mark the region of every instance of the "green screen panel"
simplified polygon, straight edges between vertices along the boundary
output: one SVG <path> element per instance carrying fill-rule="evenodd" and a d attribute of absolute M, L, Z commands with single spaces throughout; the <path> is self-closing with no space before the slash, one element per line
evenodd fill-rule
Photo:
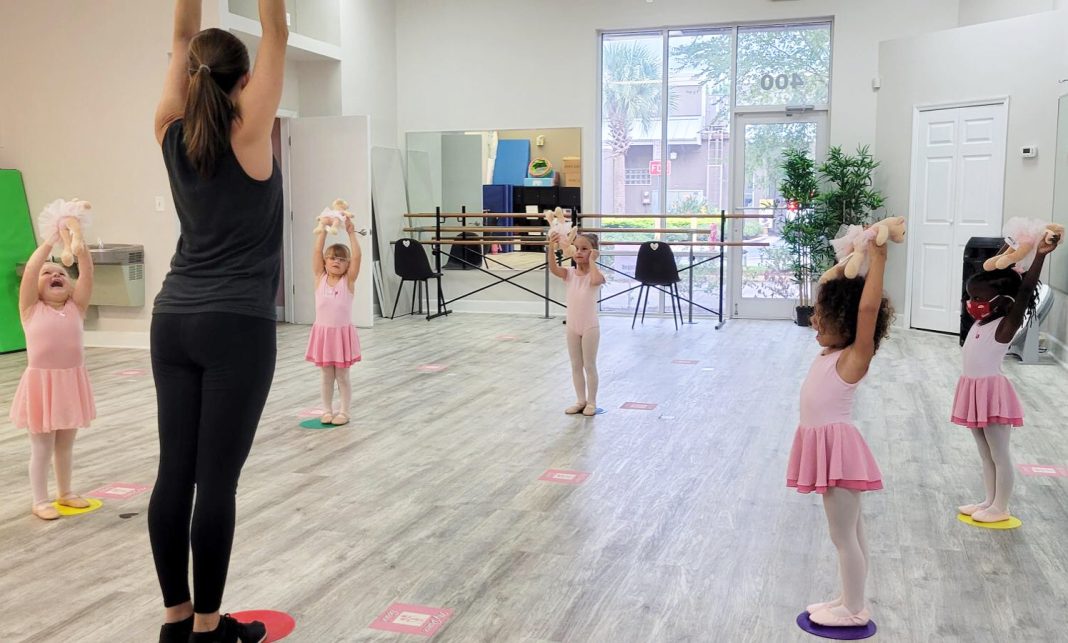
<path fill-rule="evenodd" d="M 21 173 L 16 170 L 0 169 L 0 352 L 9 352 L 25 349 L 25 338 L 22 329 L 18 307 L 19 280 L 16 274 L 16 264 L 27 260 L 36 247 L 34 230 Z"/>

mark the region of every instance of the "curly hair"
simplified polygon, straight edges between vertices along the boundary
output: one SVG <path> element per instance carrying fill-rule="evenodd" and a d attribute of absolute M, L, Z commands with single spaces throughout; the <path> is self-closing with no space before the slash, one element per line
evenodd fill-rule
<path fill-rule="evenodd" d="M 865 283 L 864 277 L 848 278 L 844 277 L 827 282 L 820 287 L 815 307 L 819 310 L 820 325 L 844 338 L 846 347 L 855 342 L 859 307 Z M 882 299 L 876 322 L 874 337 L 874 346 L 877 352 L 882 340 L 889 335 L 889 327 L 894 317 L 894 309 L 885 295 Z"/>
<path fill-rule="evenodd" d="M 1023 279 L 1021 275 L 1011 268 L 975 273 L 968 281 L 965 287 L 970 287 L 974 285 L 981 285 L 989 288 L 999 295 L 1014 298 L 1018 295 Z M 1036 287 L 1031 294 L 1026 306 L 1027 322 L 1029 325 L 1034 318 L 1037 310 L 1038 298 L 1038 288 Z M 991 318 L 996 319 L 1002 315 Z"/>

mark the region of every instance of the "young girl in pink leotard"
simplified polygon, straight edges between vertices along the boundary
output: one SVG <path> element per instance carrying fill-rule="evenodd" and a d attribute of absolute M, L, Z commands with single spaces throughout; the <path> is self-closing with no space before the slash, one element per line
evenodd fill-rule
<path fill-rule="evenodd" d="M 88 307 L 93 285 L 93 265 L 88 249 L 82 244 L 77 254 L 79 279 L 73 284 L 64 266 L 46 261 L 59 238 L 59 232 L 54 232 L 29 258 L 21 282 L 19 296 L 20 314 L 26 337 L 28 365 L 20 380 L 9 416 L 16 427 L 28 430 L 31 444 L 30 479 L 33 496 L 32 513 L 43 520 L 56 520 L 60 515 L 49 500 L 47 479 L 50 465 L 53 458 L 57 489 L 57 504 L 74 508 L 88 508 L 90 503 L 72 491 L 73 446 L 78 429 L 88 427 L 96 412 L 90 384 L 84 362 L 83 339 L 83 317 Z"/>
<path fill-rule="evenodd" d="M 1034 308 L 1038 281 L 1046 255 L 1055 248 L 1060 239 L 1056 236 L 1051 243 L 1043 239 L 1027 272 L 1022 275 L 1009 268 L 980 273 L 971 278 L 966 285 L 968 296 L 965 307 L 975 321 L 969 330 L 963 349 L 963 372 L 958 381 L 951 417 L 951 422 L 970 429 L 982 459 L 985 497 L 982 502 L 960 506 L 957 510 L 977 522 L 990 523 L 1005 521 L 1011 518 L 1008 505 L 1013 490 L 1014 474 L 1010 448 L 1010 432 L 1023 424 L 1023 408 L 1010 381 L 1002 374 L 1001 364 L 1016 333 L 1023 323 L 1026 312 Z"/>
<path fill-rule="evenodd" d="M 579 234 L 575 239 L 574 267 L 565 268 L 558 265 L 555 256 L 560 240 L 556 233 L 550 236 L 547 252 L 547 268 L 556 276 L 565 280 L 567 312 L 566 321 L 566 334 L 576 398 L 576 403 L 565 410 L 567 414 L 595 415 L 598 380 L 596 360 L 600 334 L 597 313 L 597 300 L 599 289 L 605 282 L 604 276 L 597 267 L 598 247 L 598 238 L 592 233 Z"/>
<path fill-rule="evenodd" d="M 861 492 L 882 489 L 881 473 L 864 439 L 852 422 L 853 397 L 857 386 L 867 373 L 871 361 L 888 329 L 892 316 L 892 309 L 883 294 L 883 277 L 887 247 L 869 244 L 870 268 L 866 277 L 833 279 L 820 287 L 812 321 L 821 350 L 801 387 L 800 416 L 788 462 L 787 485 L 803 493 L 816 492 L 822 495 L 831 538 L 837 550 L 842 589 L 838 598 L 808 606 L 809 618 L 819 625 L 837 627 L 864 626 L 871 616 L 865 604 L 865 585 L 868 569 L 868 553 L 861 512 Z"/>

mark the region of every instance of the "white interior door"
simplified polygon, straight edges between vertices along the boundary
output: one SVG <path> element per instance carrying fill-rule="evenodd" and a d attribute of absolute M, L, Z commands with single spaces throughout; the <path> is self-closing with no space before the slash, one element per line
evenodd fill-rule
<path fill-rule="evenodd" d="M 1002 102 L 995 104 L 923 111 L 917 113 L 914 129 L 910 216 L 911 288 L 910 327 L 945 332 L 959 332 L 963 251 L 970 237 L 1001 237 L 1006 144 L 1007 104 Z"/>
<path fill-rule="evenodd" d="M 346 199 L 355 218 L 355 228 L 371 231 L 371 214 L 369 119 L 365 116 L 291 118 L 289 125 L 289 162 L 291 193 L 294 323 L 311 324 L 315 317 L 314 290 L 315 286 L 311 262 L 314 238 L 315 217 L 336 198 Z M 359 327 L 371 327 L 373 320 L 373 287 L 371 234 L 365 236 L 357 235 L 362 254 L 361 270 L 356 283 L 353 307 L 353 321 Z M 326 243 L 348 242 L 341 230 L 339 236 L 328 237 Z"/>

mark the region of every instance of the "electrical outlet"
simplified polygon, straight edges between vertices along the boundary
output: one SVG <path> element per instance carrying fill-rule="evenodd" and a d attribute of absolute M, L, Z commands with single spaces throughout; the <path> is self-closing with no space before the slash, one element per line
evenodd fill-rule
<path fill-rule="evenodd" d="M 155 196 L 155 210 L 158 212 L 165 212 L 165 200 L 163 196 Z"/>

